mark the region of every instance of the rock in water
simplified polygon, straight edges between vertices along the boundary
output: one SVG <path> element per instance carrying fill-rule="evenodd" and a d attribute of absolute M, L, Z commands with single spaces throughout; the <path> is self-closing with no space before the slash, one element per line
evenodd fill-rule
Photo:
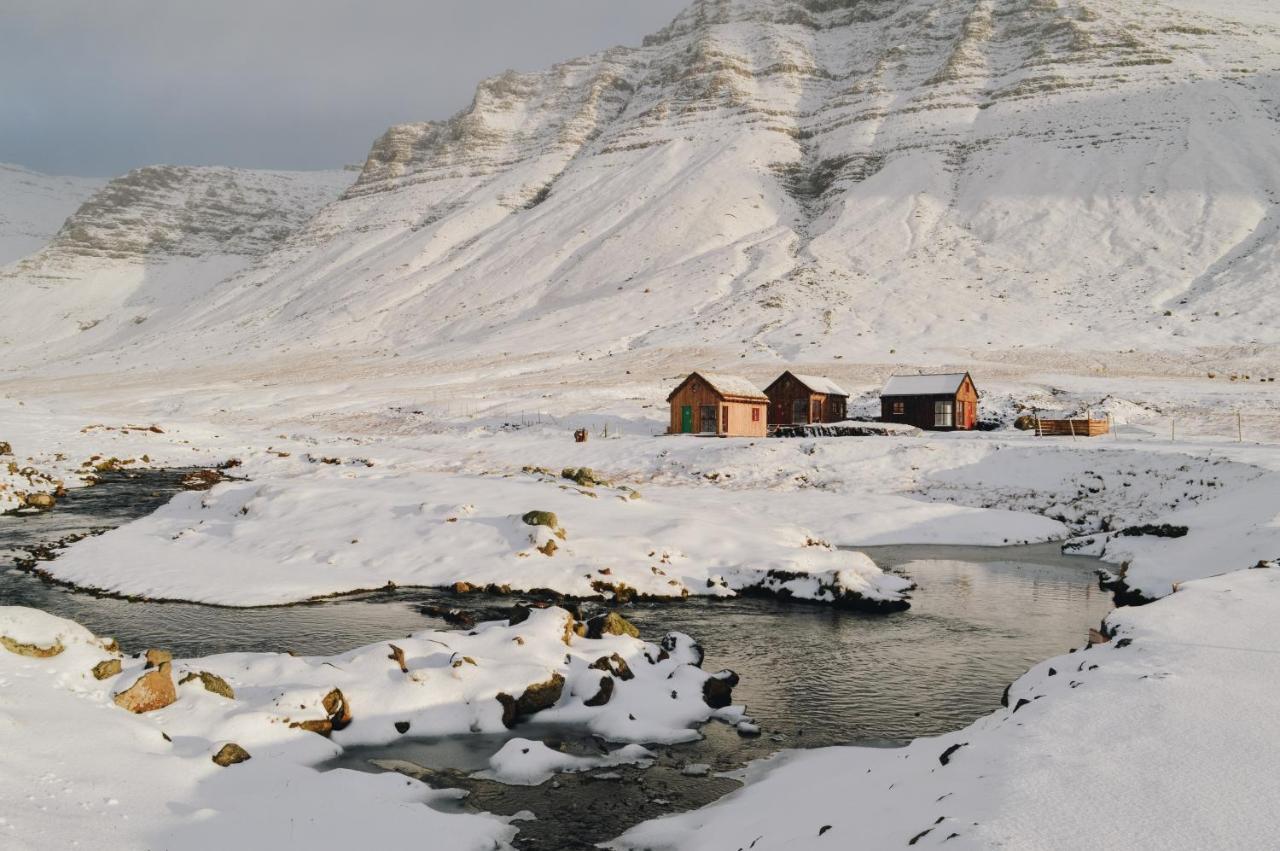
<path fill-rule="evenodd" d="M 225 767 L 243 762 L 251 759 L 251 755 L 243 748 L 235 743 L 226 743 L 218 752 L 212 756 L 212 761 L 219 766 Z"/>
<path fill-rule="evenodd" d="M 624 635 L 636 638 L 640 637 L 639 629 L 613 610 L 605 614 L 594 617 L 587 621 L 587 638 L 597 639 L 605 635 Z"/>
<path fill-rule="evenodd" d="M 738 675 L 732 671 L 725 669 L 711 676 L 703 683 L 703 698 L 706 705 L 714 709 L 726 708 L 732 704 L 732 691 L 739 681 Z"/>
<path fill-rule="evenodd" d="M 38 492 L 27 494 L 23 501 L 27 507 L 34 508 L 43 511 L 48 511 L 55 507 L 56 501 L 55 497 L 49 493 Z"/>
<path fill-rule="evenodd" d="M 114 702 L 119 706 L 129 711 L 139 714 L 156 710 L 172 704 L 177 698 L 177 693 L 171 674 L 171 662 L 162 662 L 158 667 L 143 674 L 128 688 L 115 695 Z"/>

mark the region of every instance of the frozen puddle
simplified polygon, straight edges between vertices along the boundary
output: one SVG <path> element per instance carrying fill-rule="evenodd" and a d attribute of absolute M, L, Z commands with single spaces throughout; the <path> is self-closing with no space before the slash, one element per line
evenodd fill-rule
<path fill-rule="evenodd" d="M 733 698 L 759 726 L 759 736 L 742 736 L 723 722 L 704 724 L 701 742 L 647 748 L 651 756 L 638 765 L 611 745 L 578 731 L 526 722 L 505 734 L 401 739 L 389 746 L 349 749 L 324 769 L 394 770 L 467 793 L 442 805 L 521 817 L 519 845 L 536 848 L 584 848 L 613 837 L 646 818 L 708 804 L 739 785 L 729 774 L 780 749 L 852 743 L 891 745 L 959 728 L 998 707 L 1004 687 L 1034 663 L 1080 645 L 1112 606 L 1110 596 L 1097 588 L 1095 560 L 1058 555 L 1056 544 L 1009 548 L 885 547 L 864 549 L 878 564 L 908 573 L 918 584 L 909 611 L 886 615 L 865 615 L 816 605 L 744 598 L 628 605 L 622 612 L 650 638 L 675 630 L 694 636 L 706 650 L 705 670 L 733 669 L 742 677 Z M 74 493 L 53 512 L 37 516 L 0 518 L 0 604 L 33 606 L 78 621 L 98 634 L 115 636 L 125 648 L 165 647 L 184 657 L 236 651 L 293 651 L 305 655 L 327 655 L 423 629 L 448 627 L 435 612 L 460 607 L 483 619 L 502 615 L 514 599 L 407 589 L 279 608 L 231 609 L 176 603 L 144 603 L 98 597 L 55 586 L 7 565 L 22 549 L 95 528 L 113 526 L 151 511 L 177 489 L 177 473 L 147 472 Z M 512 785 L 483 776 L 504 746 L 519 765 L 524 745 L 509 746 L 517 738 L 531 740 L 529 760 L 579 769 L 532 785 Z M 520 782 L 542 780 L 534 771 Z"/>

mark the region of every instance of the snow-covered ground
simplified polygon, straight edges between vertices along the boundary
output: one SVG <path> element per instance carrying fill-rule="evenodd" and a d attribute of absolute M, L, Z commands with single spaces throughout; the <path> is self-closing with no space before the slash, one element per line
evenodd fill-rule
<path fill-rule="evenodd" d="M 625 834 L 613 847 L 637 849 L 797 849 L 926 847 L 1048 849 L 1125 846 L 1152 849 L 1269 848 L 1276 844 L 1272 803 L 1280 788 L 1273 760 L 1280 724 L 1275 712 L 1280 617 L 1280 563 L 1267 568 L 1188 583 L 1170 598 L 1145 607 L 1118 609 L 1107 621 L 1112 640 L 1038 664 L 1009 688 L 1009 707 L 952 734 L 919 740 L 902 749 L 842 748 L 787 752 L 751 768 L 749 786 L 702 810 L 646 823 Z"/>
<path fill-rule="evenodd" d="M 670 742 L 697 736 L 691 727 L 713 716 L 736 720 L 739 708 L 712 709 L 704 698 L 702 685 L 715 677 L 700 670 L 701 654 L 688 636 L 672 633 L 658 646 L 622 634 L 588 638 L 574 633 L 572 616 L 560 609 L 531 610 L 524 621 L 484 623 L 469 632 L 421 632 L 324 659 L 260 653 L 165 661 L 163 656 L 144 657 L 142 647 L 123 652 L 76 624 L 33 609 L 0 606 L 0 746 L 5 754 L 0 780 L 0 845 L 6 848 L 137 847 L 208 848 L 337 847 L 368 842 L 403 848 L 415 837 L 436 836 L 450 849 L 491 849 L 514 836 L 514 828 L 494 817 L 442 813 L 426 804 L 456 796 L 396 774 L 314 770 L 349 745 L 388 743 L 403 735 L 463 735 L 504 730 L 505 697 L 518 713 L 538 711 L 538 720 L 580 724 L 610 741 Z M 518 782 L 531 782 L 548 764 L 544 747 L 531 757 L 504 749 L 493 770 Z M 138 715 L 119 705 L 118 695 L 136 696 L 135 685 L 141 678 L 149 690 Z M 637 761 L 644 749 L 630 745 L 609 758 L 613 764 Z M 214 761 L 217 755 L 238 752 L 249 758 L 226 766 Z M 605 702 L 598 703 L 605 679 L 611 683 Z"/>

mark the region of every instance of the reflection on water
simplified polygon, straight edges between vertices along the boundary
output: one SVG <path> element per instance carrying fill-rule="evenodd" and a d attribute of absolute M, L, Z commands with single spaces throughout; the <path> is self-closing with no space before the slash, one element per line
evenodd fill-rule
<path fill-rule="evenodd" d="M 731 780 L 682 777 L 681 765 L 701 761 L 726 771 L 785 747 L 810 747 L 841 743 L 888 744 L 956 729 L 997 707 L 1004 687 L 1033 663 L 1084 644 L 1087 628 L 1097 624 L 1112 607 L 1110 596 L 1097 588 L 1094 560 L 1059 555 L 1056 544 L 1005 548 L 941 547 L 882 547 L 862 549 L 880 565 L 907 573 L 918 583 L 909 611 L 882 616 L 758 599 L 706 600 L 628 605 L 624 613 L 651 639 L 671 630 L 685 631 L 703 643 L 707 669 L 732 668 L 742 677 L 734 697 L 765 730 L 761 738 L 743 739 L 721 725 L 708 726 L 703 742 L 659 749 L 659 763 L 646 771 L 627 767 L 610 771 L 622 780 L 597 781 L 575 774 L 532 789 L 467 779 L 503 743 L 504 736 L 404 741 L 391 747 L 349 751 L 334 764 L 374 771 L 369 758 L 405 759 L 439 772 L 433 781 L 470 789 L 466 807 L 508 814 L 534 808 L 540 821 L 522 825 L 522 841 L 545 847 L 577 847 L 612 837 L 639 819 L 712 801 L 734 786 Z M 75 491 L 48 515 L 0 518 L 0 604 L 33 606 L 80 622 L 98 634 L 115 636 L 130 652 L 157 645 L 184 657 L 235 651 L 293 651 L 307 655 L 330 654 L 425 628 L 447 628 L 430 610 L 434 606 L 470 608 L 483 618 L 502 611 L 513 600 L 422 589 L 398 589 L 291 607 L 240 609 L 106 599 L 54 586 L 6 565 L 24 548 L 94 528 L 111 527 L 154 510 L 178 490 L 179 473 L 155 471 L 117 477 L 97 487 Z M 560 738 L 569 749 L 599 747 L 572 735 L 524 725 L 512 735 Z"/>

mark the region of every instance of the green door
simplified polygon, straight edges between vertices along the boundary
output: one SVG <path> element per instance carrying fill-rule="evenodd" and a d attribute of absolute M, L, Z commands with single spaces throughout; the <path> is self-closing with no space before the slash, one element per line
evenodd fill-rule
<path fill-rule="evenodd" d="M 686 405 L 681 407 L 681 425 L 680 429 L 681 433 L 692 433 L 693 429 L 693 421 L 692 406 Z"/>

